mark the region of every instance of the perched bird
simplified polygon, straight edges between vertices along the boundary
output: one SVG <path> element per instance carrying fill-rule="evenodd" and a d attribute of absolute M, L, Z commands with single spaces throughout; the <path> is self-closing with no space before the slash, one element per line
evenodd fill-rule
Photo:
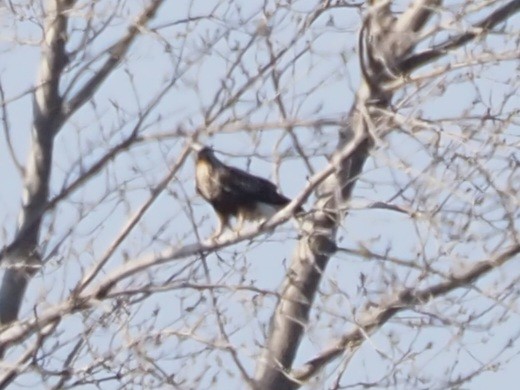
<path fill-rule="evenodd" d="M 198 151 L 196 162 L 196 192 L 211 204 L 215 211 L 220 223 L 212 237 L 217 237 L 221 235 L 225 227 L 231 228 L 229 219 L 233 216 L 237 218 L 237 225 L 236 232 L 240 231 L 245 220 L 267 220 L 278 211 L 288 204 L 291 200 L 278 192 L 277 187 L 271 182 L 263 178 L 255 176 L 243 170 L 226 165 L 216 158 L 212 149 L 204 147 Z M 294 212 L 299 213 L 304 211 L 302 207 L 298 207 Z"/>

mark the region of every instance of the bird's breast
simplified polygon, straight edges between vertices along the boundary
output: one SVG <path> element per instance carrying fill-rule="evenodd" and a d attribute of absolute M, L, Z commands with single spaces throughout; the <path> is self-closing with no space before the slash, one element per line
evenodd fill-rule
<path fill-rule="evenodd" d="M 204 198 L 208 199 L 208 200 L 212 199 L 218 195 L 218 188 L 212 167 L 205 161 L 201 160 L 197 162 L 196 169 L 196 185 L 198 190 Z"/>

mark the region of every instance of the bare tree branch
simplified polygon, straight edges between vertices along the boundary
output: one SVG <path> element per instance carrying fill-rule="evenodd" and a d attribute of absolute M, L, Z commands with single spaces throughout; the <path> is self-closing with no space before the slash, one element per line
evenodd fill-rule
<path fill-rule="evenodd" d="M 31 148 L 25 176 L 22 210 L 20 217 L 19 232 L 15 240 L 4 252 L 4 262 L 7 268 L 0 289 L 0 322 L 4 324 L 9 323 L 16 319 L 28 281 L 37 269 L 36 264 L 40 261 L 37 247 L 43 213 L 47 206 L 54 138 L 61 128 L 64 121 L 88 100 L 103 81 L 121 60 L 143 25 L 147 23 L 154 15 L 162 1 L 153 1 L 124 38 L 112 47 L 109 60 L 105 64 L 70 102 L 64 105 L 59 92 L 59 87 L 63 71 L 68 62 L 68 58 L 65 48 L 67 33 L 68 12 L 76 2 L 72 0 L 53 0 L 47 12 L 46 19 L 39 78 L 34 95 L 33 110 L 34 116 Z"/>
<path fill-rule="evenodd" d="M 0 322 L 4 324 L 11 322 L 16 319 L 28 280 L 35 271 L 34 264 L 40 262 L 37 247 L 42 215 L 33 218 L 45 204 L 47 200 L 51 170 L 54 137 L 62 123 L 61 100 L 59 93 L 59 84 L 62 71 L 67 63 L 67 56 L 65 50 L 65 40 L 67 29 L 67 18 L 66 13 L 73 5 L 74 1 L 62 1 L 54 0 L 46 15 L 44 43 L 42 49 L 42 56 L 38 86 L 34 95 L 33 110 L 34 114 L 31 151 L 29 155 L 25 176 L 22 210 L 20 215 L 19 230 L 24 232 L 19 244 L 5 254 L 8 268 L 5 272 L 0 290 Z"/>
<path fill-rule="evenodd" d="M 128 30 L 127 34 L 116 43 L 111 46 L 107 51 L 109 57 L 100 68 L 70 100 L 64 106 L 64 117 L 69 117 L 89 100 L 107 77 L 109 76 L 114 69 L 122 60 L 135 39 L 146 25 L 155 15 L 159 7 L 165 0 L 153 0 L 148 7 L 139 17 L 135 23 Z"/>
<path fill-rule="evenodd" d="M 260 4 L 216 0 L 208 2 L 104 1 L 47 0 L 38 2 L 7 2 L 3 9 L 1 111 L 5 142 L 0 147 L 0 166 L 15 166 L 24 178 L 24 197 L 19 200 L 17 171 L 8 172 L 0 199 L 5 247 L 0 254 L 5 279 L 0 289 L 0 387 L 37 385 L 48 388 L 103 387 L 146 388 L 250 388 L 256 390 L 311 388 L 447 388 L 478 380 L 480 374 L 515 364 L 520 336 L 514 325 L 520 276 L 511 260 L 519 258 L 520 161 L 518 155 L 518 51 L 517 0 L 448 3 L 438 0 L 322 1 L 310 8 L 307 0 L 266 0 Z M 261 222 L 247 221 L 242 229 L 207 240 L 213 220 L 210 208 L 196 193 L 190 147 L 197 143 L 215 147 L 229 157 L 229 163 L 274 181 L 292 201 L 271 218 Z M 38 81 L 31 83 L 34 61 L 40 55 Z M 15 161 L 26 152 L 27 164 Z M 13 224 L 20 208 L 19 225 Z M 294 216 L 295 208 L 307 210 Z"/>
<path fill-rule="evenodd" d="M 520 0 L 513 0 L 496 10 L 472 27 L 470 31 L 448 39 L 444 42 L 429 50 L 417 54 L 413 54 L 408 57 L 401 60 L 398 67 L 403 73 L 407 74 L 424 65 L 445 55 L 452 50 L 460 47 L 481 35 L 487 34 L 492 28 L 506 20 L 512 16 L 520 10 Z"/>
<path fill-rule="evenodd" d="M 288 375 L 307 322 L 310 309 L 334 244 L 337 226 L 343 218 L 345 203 L 349 200 L 353 187 L 367 157 L 371 146 L 367 139 L 348 159 L 342 160 L 341 169 L 317 190 L 318 199 L 315 205 L 315 211 L 306 223 L 312 224 L 312 231 L 319 232 L 310 237 L 304 237 L 299 243 L 289 272 L 280 289 L 282 298 L 273 316 L 264 354 L 257 367 L 256 377 L 261 389 L 290 389 L 299 387 L 298 376 L 295 381 Z M 390 8 L 375 3 L 376 11 L 370 14 L 368 34 L 361 38 L 367 40 L 365 46 L 371 60 L 366 64 L 370 69 L 365 74 L 378 76 L 364 82 L 359 91 L 353 108 L 350 113 L 350 127 L 341 132 L 337 150 L 341 150 L 352 134 L 378 134 L 385 125 L 379 111 L 390 101 L 391 96 L 380 91 L 384 82 L 393 79 L 385 67 L 401 62 L 401 56 L 410 52 L 418 42 L 415 38 L 405 40 L 396 38 L 396 34 L 388 33 L 397 25 L 418 29 L 424 26 L 438 5 L 439 1 L 419 2 L 395 22 L 390 15 Z M 498 17 L 490 17 L 494 22 L 481 22 L 489 29 L 498 23 Z M 374 56 L 379 48 L 385 48 L 385 58 L 379 59 Z M 462 40 L 457 40 L 461 45 L 476 36 L 470 33 Z M 508 12 L 501 12 L 502 18 L 512 14 L 510 9 Z M 377 88 L 372 88 L 374 81 L 379 84 Z M 400 70 L 412 70 L 398 66 Z"/>
<path fill-rule="evenodd" d="M 423 305 L 436 298 L 442 296 L 460 288 L 469 288 L 471 284 L 515 257 L 520 253 L 520 246 L 515 246 L 492 259 L 480 261 L 473 266 L 466 272 L 458 276 L 454 275 L 451 280 L 433 285 L 427 288 L 419 290 L 408 289 L 404 290 L 392 301 L 371 309 L 367 316 L 360 312 L 359 316 L 364 318 L 355 328 L 340 339 L 334 346 L 328 349 L 306 363 L 300 368 L 295 370 L 289 375 L 295 382 L 302 383 L 310 378 L 332 361 L 343 354 L 353 354 L 368 337 L 376 332 L 393 316 L 416 305 Z"/>
<path fill-rule="evenodd" d="M 24 174 L 24 169 L 22 165 L 18 160 L 15 152 L 13 148 L 11 137 L 11 132 L 9 122 L 7 106 L 7 102 L 6 102 L 4 89 L 2 84 L 0 81 L 0 97 L 1 101 L 2 121 L 4 133 L 8 150 L 14 165 L 22 177 Z"/>

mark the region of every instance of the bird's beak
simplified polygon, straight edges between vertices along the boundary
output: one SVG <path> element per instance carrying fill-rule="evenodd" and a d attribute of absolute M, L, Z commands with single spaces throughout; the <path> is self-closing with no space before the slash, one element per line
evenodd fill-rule
<path fill-rule="evenodd" d="M 193 142 L 190 146 L 192 150 L 193 150 L 198 153 L 199 152 L 204 148 L 204 145 L 201 144 L 197 142 Z"/>

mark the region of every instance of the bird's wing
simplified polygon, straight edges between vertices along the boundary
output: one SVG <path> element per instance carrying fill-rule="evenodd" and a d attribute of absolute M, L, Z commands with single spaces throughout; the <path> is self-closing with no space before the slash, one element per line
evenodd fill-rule
<path fill-rule="evenodd" d="M 249 196 L 257 201 L 270 204 L 281 205 L 287 204 L 290 200 L 284 196 L 278 193 L 277 187 L 271 182 L 263 178 L 251 174 L 238 168 L 226 166 L 226 169 L 221 178 L 224 190 L 233 193 L 239 193 L 243 195 Z"/>

